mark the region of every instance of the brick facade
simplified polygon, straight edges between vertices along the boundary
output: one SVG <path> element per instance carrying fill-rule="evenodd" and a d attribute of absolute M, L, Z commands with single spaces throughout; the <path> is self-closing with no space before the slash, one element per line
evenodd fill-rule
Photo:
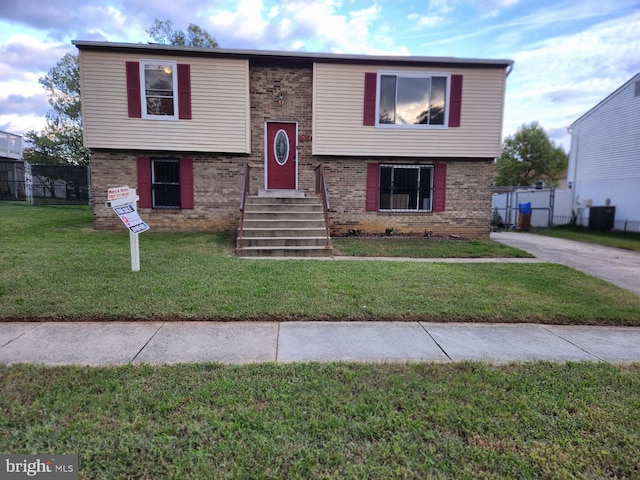
<path fill-rule="evenodd" d="M 447 160 L 447 173 L 446 210 L 442 212 L 365 212 L 367 162 L 376 162 L 398 164 L 429 164 L 434 162 L 427 158 L 405 159 L 389 159 L 349 158 L 323 158 L 330 200 L 332 232 L 336 234 L 344 234 L 355 228 L 365 233 L 382 233 L 391 228 L 400 233 L 410 234 L 457 235 L 468 238 L 488 238 L 490 221 L 491 189 L 494 173 L 492 160 Z M 444 159 L 437 159 L 438 164 Z"/>
<path fill-rule="evenodd" d="M 435 213 L 386 213 L 365 211 L 367 163 L 373 161 L 400 163 L 434 163 L 426 158 L 377 159 L 354 157 L 314 157 L 311 153 L 313 72 L 312 63 L 285 64 L 272 61 L 253 61 L 250 67 L 251 155 L 208 154 L 189 152 L 137 152 L 113 150 L 93 150 L 91 162 L 94 215 L 94 227 L 98 229 L 122 229 L 121 222 L 105 204 L 108 188 L 124 185 L 136 186 L 136 158 L 141 155 L 156 158 L 193 158 L 195 209 L 173 210 L 140 209 L 141 217 L 156 231 L 190 230 L 195 231 L 236 230 L 239 218 L 239 204 L 244 163 L 251 165 L 251 195 L 264 187 L 264 134 L 266 121 L 298 122 L 298 188 L 313 196 L 315 188 L 315 166 L 324 163 L 331 208 L 330 217 L 332 233 L 343 234 L 354 228 L 366 233 L 384 233 L 389 227 L 403 233 L 446 235 L 454 234 L 470 238 L 488 238 L 489 231 L 493 164 L 491 159 L 468 160 L 436 159 L 447 164 L 446 211 Z"/>

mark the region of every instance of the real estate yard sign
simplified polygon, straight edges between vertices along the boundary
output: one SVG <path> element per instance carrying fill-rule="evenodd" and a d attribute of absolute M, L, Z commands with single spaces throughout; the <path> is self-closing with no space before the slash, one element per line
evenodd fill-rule
<path fill-rule="evenodd" d="M 136 203 L 139 198 L 135 190 L 126 186 L 108 189 L 108 197 L 107 206 L 111 207 L 129 230 L 130 234 L 131 260 L 132 271 L 139 271 L 140 267 L 138 234 L 148 230 L 150 227 L 142 220 L 137 211 Z"/>

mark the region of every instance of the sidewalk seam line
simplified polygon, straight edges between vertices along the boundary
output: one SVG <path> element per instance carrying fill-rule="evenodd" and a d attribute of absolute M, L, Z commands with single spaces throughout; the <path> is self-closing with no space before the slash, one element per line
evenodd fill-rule
<path fill-rule="evenodd" d="M 40 328 L 50 322 L 39 322 L 39 325 L 36 326 L 27 331 L 24 332 L 20 334 L 16 337 L 11 339 L 5 343 L 1 345 L 0 344 L 0 349 L 1 349 L 17 340 L 28 333 L 39 328 Z"/>
<path fill-rule="evenodd" d="M 442 352 L 448 359 L 451 363 L 453 360 L 443 348 L 435 339 L 426 328 L 422 322 L 418 322 L 418 323 L 425 332 L 432 340 Z"/>
<path fill-rule="evenodd" d="M 165 326 L 166 322 L 162 322 L 162 323 L 157 329 L 139 350 L 130 361 L 129 363 L 131 363 L 136 360 L 136 359 L 140 354 L 153 339 L 161 329 Z"/>
<path fill-rule="evenodd" d="M 606 359 L 602 358 L 594 353 L 591 352 L 558 334 L 547 328 L 542 324 L 537 324 L 539 327 L 564 341 L 574 346 L 580 350 L 590 355 L 599 360 L 608 364 L 612 364 L 608 361 Z"/>
<path fill-rule="evenodd" d="M 281 323 L 283 322 L 278 322 L 277 335 L 276 339 L 276 343 L 275 360 L 274 360 L 277 365 L 278 362 L 279 349 L 280 337 L 280 331 Z"/>

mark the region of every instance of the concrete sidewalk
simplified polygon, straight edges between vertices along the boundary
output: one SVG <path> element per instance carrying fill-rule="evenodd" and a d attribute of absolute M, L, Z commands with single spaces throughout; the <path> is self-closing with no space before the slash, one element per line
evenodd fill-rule
<path fill-rule="evenodd" d="M 29 363 L 52 365 L 78 364 L 84 365 L 159 364 L 206 362 L 219 362 L 227 364 L 349 361 L 364 362 L 450 362 L 466 360 L 484 361 L 499 364 L 514 361 L 601 361 L 613 363 L 640 362 L 640 327 L 557 326 L 533 324 L 489 324 L 398 322 L 144 322 L 0 322 L 0 364 Z"/>

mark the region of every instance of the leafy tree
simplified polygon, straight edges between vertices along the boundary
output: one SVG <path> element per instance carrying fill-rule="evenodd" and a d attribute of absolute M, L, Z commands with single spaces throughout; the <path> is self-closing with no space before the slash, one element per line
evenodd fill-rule
<path fill-rule="evenodd" d="M 190 23 L 186 31 L 178 30 L 173 28 L 173 22 L 169 20 L 162 21 L 156 18 L 153 25 L 146 31 L 157 43 L 169 45 L 175 45 L 199 47 L 210 48 L 214 48 L 218 47 L 218 43 L 208 32 L 197 25 Z"/>
<path fill-rule="evenodd" d="M 78 56 L 68 52 L 39 82 L 47 92 L 52 110 L 46 114 L 46 125 L 42 132 L 38 133 L 34 131 L 27 132 L 25 136 L 32 146 L 25 149 L 24 157 L 29 163 L 40 164 L 54 164 L 87 165 L 89 161 L 89 151 L 83 145 L 82 123 L 78 61 Z"/>
<path fill-rule="evenodd" d="M 549 138 L 541 126 L 536 122 L 524 125 L 513 135 L 506 138 L 503 144 L 502 154 L 495 164 L 496 173 L 495 185 L 504 186 L 530 186 L 540 179 L 557 186 L 558 176 L 568 166 L 568 158 L 562 147 L 557 147 Z"/>

